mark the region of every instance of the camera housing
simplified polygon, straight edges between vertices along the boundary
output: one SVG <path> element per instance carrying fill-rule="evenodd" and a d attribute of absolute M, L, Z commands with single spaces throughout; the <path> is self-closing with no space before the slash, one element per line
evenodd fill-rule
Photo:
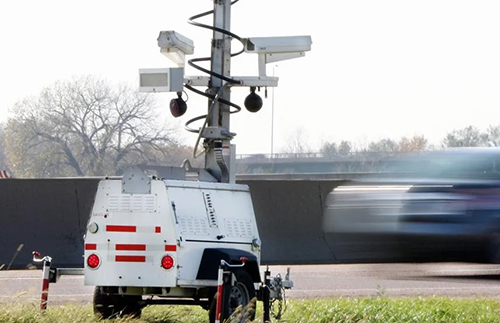
<path fill-rule="evenodd" d="M 173 62 L 179 66 L 184 66 L 185 62 L 185 55 L 190 55 L 194 53 L 194 42 L 190 39 L 172 30 L 167 31 L 161 31 L 158 37 L 157 41 L 160 48 L 160 52 L 163 54 Z"/>
<path fill-rule="evenodd" d="M 266 54 L 279 53 L 296 53 L 301 52 L 310 51 L 312 42 L 311 36 L 285 36 L 281 37 L 253 37 L 242 39 L 245 46 L 245 52 L 250 53 L 262 53 Z"/>
<path fill-rule="evenodd" d="M 178 67 L 176 68 L 161 68 L 139 69 L 139 92 L 179 92 L 183 91 L 184 75 L 184 68 Z"/>

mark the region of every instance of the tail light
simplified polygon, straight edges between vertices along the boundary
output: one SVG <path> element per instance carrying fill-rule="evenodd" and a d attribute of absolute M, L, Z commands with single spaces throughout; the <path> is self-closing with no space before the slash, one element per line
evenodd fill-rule
<path fill-rule="evenodd" d="M 99 256 L 95 254 L 91 254 L 87 259 L 87 265 L 92 269 L 96 269 L 100 264 L 100 260 Z"/>
<path fill-rule="evenodd" d="M 171 269 L 174 265 L 174 260 L 172 256 L 168 255 L 167 255 L 163 257 L 161 263 L 161 267 L 168 270 L 169 269 Z"/>

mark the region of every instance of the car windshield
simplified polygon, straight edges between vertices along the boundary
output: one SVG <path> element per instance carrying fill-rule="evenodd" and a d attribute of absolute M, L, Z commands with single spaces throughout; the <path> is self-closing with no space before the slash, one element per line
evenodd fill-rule
<path fill-rule="evenodd" d="M 386 171 L 396 177 L 407 176 L 418 178 L 459 178 L 482 179 L 500 179 L 500 149 L 499 154 L 485 153 L 470 151 L 437 151 L 402 157 L 394 160 L 387 166 Z"/>

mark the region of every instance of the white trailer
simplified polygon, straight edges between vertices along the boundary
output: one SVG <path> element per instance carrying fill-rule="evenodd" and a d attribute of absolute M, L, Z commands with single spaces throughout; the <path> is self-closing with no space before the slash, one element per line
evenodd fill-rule
<path fill-rule="evenodd" d="M 283 289 L 293 287 L 288 275 L 271 277 L 268 269 L 261 277 L 260 268 L 261 245 L 249 187 L 235 183 L 235 148 L 230 142 L 236 134 L 230 131 L 229 115 L 242 109 L 230 100 L 231 87 L 250 87 L 250 93 L 244 103 L 249 112 L 258 112 L 264 103 L 256 92 L 257 89 L 277 86 L 278 78 L 266 76 L 266 64 L 304 56 L 304 51 L 310 51 L 311 36 L 265 37 L 242 38 L 229 31 L 231 5 L 239 1 L 219 0 L 213 2 L 214 9 L 192 17 L 189 22 L 196 26 L 213 30 L 211 57 L 190 60 L 189 65 L 209 74 L 209 76 L 184 76 L 185 55 L 194 54 L 194 44 L 190 39 L 172 31 L 161 31 L 158 40 L 159 50 L 179 66 L 174 68 L 139 69 L 140 90 L 146 92 L 176 92 L 178 97 L 170 101 L 170 111 L 175 118 L 186 113 L 187 105 L 182 96 L 185 88 L 208 98 L 209 105 L 207 113 L 186 122 L 186 130 L 199 134 L 193 155 L 197 156 L 197 147 L 204 146 L 205 168 L 193 169 L 187 161 L 182 167 L 171 167 L 168 177 L 145 172 L 137 167 L 129 168 L 122 177 L 106 178 L 99 183 L 86 231 L 84 245 L 84 280 L 86 285 L 95 286 L 93 304 L 95 313 L 104 318 L 122 315 L 139 316 L 143 307 L 152 304 L 195 304 L 209 310 L 210 322 L 224 321 L 237 307 L 253 303 L 254 297 L 264 302 L 264 321 L 269 321 L 273 301 L 278 300 L 276 318 L 282 314 L 279 302 L 283 300 Z M 240 41 L 244 49 L 238 53 L 254 53 L 258 55 L 258 76 L 230 76 L 230 70 L 231 48 L 232 39 Z M 57 281 L 58 275 L 69 271 L 50 269 L 50 256 L 42 258 L 35 252 L 35 261 L 44 261 L 44 278 L 42 306 L 46 306 L 49 281 Z M 212 27 L 194 21 L 208 15 L 214 15 Z M 202 61 L 211 61 L 210 71 L 195 64 Z M 195 129 L 187 127 L 192 123 L 204 120 L 202 126 Z M 207 87 L 204 92 L 195 87 Z"/>
<path fill-rule="evenodd" d="M 260 240 L 249 190 L 246 185 L 210 182 L 167 180 L 149 176 L 140 169 L 132 168 L 121 178 L 105 179 L 100 181 L 85 237 L 85 284 L 95 286 L 94 301 L 94 311 L 106 318 L 116 314 L 130 314 L 139 315 L 142 307 L 149 304 L 197 304 L 207 309 L 215 310 L 215 297 L 220 260 L 224 260 L 230 264 L 241 264 L 244 256 L 246 264 L 234 273 L 230 301 L 230 313 L 239 305 L 245 305 L 254 297 L 262 281 L 260 273 Z M 151 298 L 143 300 L 143 295 Z"/>

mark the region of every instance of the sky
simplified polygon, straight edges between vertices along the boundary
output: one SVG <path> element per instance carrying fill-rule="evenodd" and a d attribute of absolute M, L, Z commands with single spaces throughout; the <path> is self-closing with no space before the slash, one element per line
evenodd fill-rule
<path fill-rule="evenodd" d="M 484 131 L 488 126 L 500 124 L 500 2 L 484 0 L 467 1 L 461 0 L 345 0 L 293 2 L 285 0 L 240 0 L 231 9 L 231 32 L 243 37 L 310 35 L 313 42 L 311 51 L 301 58 L 267 65 L 267 74 L 279 77 L 278 88 L 269 89 L 265 99 L 263 89 L 259 93 L 264 99 L 264 106 L 257 114 L 244 110 L 231 116 L 231 131 L 238 133 L 233 141 L 239 154 L 267 154 L 280 152 L 298 133 L 312 150 L 318 150 L 322 143 L 348 140 L 360 147 L 370 142 L 386 138 L 397 140 L 403 136 L 424 135 L 432 144 L 438 144 L 450 131 L 472 125 Z M 174 30 L 194 40 L 195 52 L 190 58 L 210 56 L 211 31 L 188 24 L 189 17 L 213 9 L 213 2 L 206 0 L 175 1 L 171 0 L 89 0 L 85 1 L 51 0 L 5 1 L 0 12 L 0 122 L 8 119 L 15 102 L 38 94 L 43 88 L 57 81 L 88 74 L 104 78 L 114 83 L 126 83 L 138 87 L 138 68 L 168 67 L 173 66 L 160 52 L 156 42 L 160 30 Z M 183 130 L 184 122 L 206 112 L 207 100 L 189 91 L 188 112 L 182 117 L 174 120 L 169 113 L 168 103 L 176 93 L 157 93 L 159 120 L 174 122 L 180 126 L 179 136 L 188 145 L 194 145 L 196 136 Z M 231 72 L 233 76 L 254 76 L 258 74 L 256 54 L 244 54 L 232 59 Z M 249 88 L 239 88 L 232 91 L 231 100 L 242 107 Z M 185 75 L 196 76 L 203 74 L 187 66 Z M 241 48 L 237 41 L 233 41 L 233 51 Z M 200 22 L 212 24 L 211 18 L 204 18 Z"/>

